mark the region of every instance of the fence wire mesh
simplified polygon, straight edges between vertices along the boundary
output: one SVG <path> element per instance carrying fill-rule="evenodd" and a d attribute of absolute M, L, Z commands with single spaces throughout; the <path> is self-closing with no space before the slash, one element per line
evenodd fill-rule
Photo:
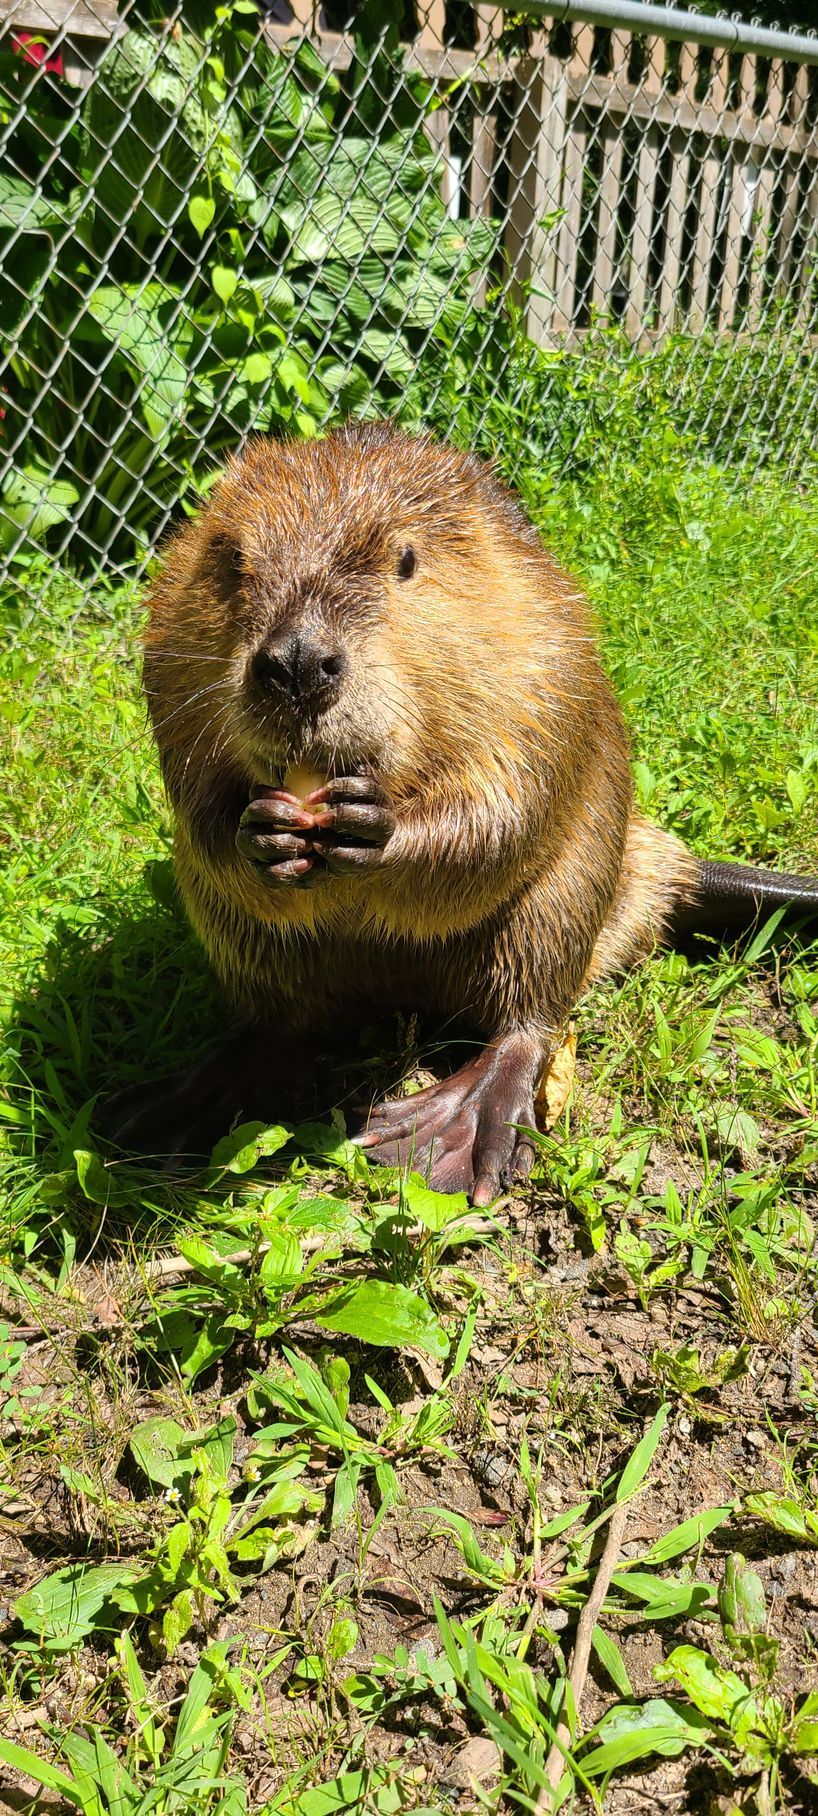
<path fill-rule="evenodd" d="M 79 574 L 137 572 L 171 520 L 197 504 L 227 454 L 254 432 L 313 434 L 349 414 L 391 414 L 492 452 L 502 439 L 506 469 L 531 457 L 560 474 L 590 458 L 625 391 L 647 414 L 662 409 L 671 433 L 745 477 L 769 463 L 803 479 L 815 459 L 818 326 L 818 70 L 804 63 L 544 18 L 534 25 L 487 7 L 433 5 L 376 35 L 344 28 L 331 7 L 296 17 L 282 0 L 261 15 L 255 0 L 186 0 L 160 20 L 141 2 L 116 10 L 115 0 L 0 0 L 4 28 L 0 46 L 0 237 L 5 351 L 0 448 L 0 539 L 7 558 L 27 560 L 39 548 Z"/>

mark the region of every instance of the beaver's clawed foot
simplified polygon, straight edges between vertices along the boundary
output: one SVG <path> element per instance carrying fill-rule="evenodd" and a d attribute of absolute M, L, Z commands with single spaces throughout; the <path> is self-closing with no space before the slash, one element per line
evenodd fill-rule
<path fill-rule="evenodd" d="M 247 1028 L 196 1064 L 162 1078 L 130 1087 L 104 1103 L 100 1116 L 106 1133 L 121 1148 L 163 1162 L 165 1170 L 177 1170 L 208 1158 L 216 1144 L 239 1119 L 269 1119 L 274 1104 L 280 1117 L 285 1114 L 281 1100 L 282 1082 L 276 1075 L 269 1034 Z M 286 1056 L 291 1089 L 297 1069 L 293 1055 Z"/>
<path fill-rule="evenodd" d="M 408 1166 L 426 1176 L 433 1188 L 445 1192 L 467 1191 L 474 1205 L 487 1205 L 502 1191 L 527 1178 L 535 1155 L 531 1141 L 523 1131 L 534 1128 L 534 1091 L 543 1063 L 540 1047 L 522 1033 L 513 1033 L 487 1048 L 448 1079 L 404 1099 L 376 1104 L 369 1113 L 366 1130 L 354 1139 L 382 1164 Z"/>
<path fill-rule="evenodd" d="M 383 852 L 395 828 L 395 817 L 387 797 L 371 777 L 359 775 L 334 779 L 302 800 L 279 789 L 251 802 L 242 816 L 236 839 L 238 850 L 260 870 L 269 884 L 290 888 L 309 889 L 328 875 L 368 874 L 382 860 Z"/>

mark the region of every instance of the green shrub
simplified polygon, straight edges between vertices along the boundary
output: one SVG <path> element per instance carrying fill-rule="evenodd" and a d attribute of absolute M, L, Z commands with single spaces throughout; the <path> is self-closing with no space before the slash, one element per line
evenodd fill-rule
<path fill-rule="evenodd" d="M 469 375 L 452 350 L 472 305 L 474 273 L 490 259 L 495 233 L 487 222 L 451 222 L 440 200 L 433 149 L 422 125 L 431 100 L 428 86 L 385 59 L 355 61 L 341 82 L 305 42 L 277 51 L 260 36 L 253 0 L 239 0 L 193 29 L 136 24 L 114 44 L 82 105 L 51 72 L 32 73 L 18 56 L 2 60 L 7 118 L 18 118 L 13 145 L 19 173 L 2 178 L 0 224 L 16 304 L 5 436 L 11 442 L 32 415 L 24 463 L 5 482 L 2 503 L 7 547 L 23 527 L 58 544 L 68 519 L 77 519 L 85 550 L 123 559 L 249 430 L 313 434 L 333 414 L 400 412 L 417 422 L 428 393 L 453 410 Z"/>

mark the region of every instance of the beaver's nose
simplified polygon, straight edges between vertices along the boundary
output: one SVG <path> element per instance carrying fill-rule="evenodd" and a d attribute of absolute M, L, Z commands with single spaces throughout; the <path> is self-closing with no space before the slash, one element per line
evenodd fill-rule
<path fill-rule="evenodd" d="M 268 640 L 255 652 L 251 665 L 254 681 L 269 697 L 282 696 L 295 703 L 306 703 L 319 698 L 323 707 L 339 694 L 346 665 L 346 659 L 341 649 L 330 637 L 317 632 L 299 631 Z"/>

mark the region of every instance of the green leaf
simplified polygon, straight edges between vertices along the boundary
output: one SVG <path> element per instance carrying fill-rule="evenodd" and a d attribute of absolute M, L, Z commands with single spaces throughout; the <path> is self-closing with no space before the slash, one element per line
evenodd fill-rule
<path fill-rule="evenodd" d="M 776 929 L 789 911 L 785 905 L 776 910 L 762 926 L 752 941 L 745 949 L 743 956 L 745 965 L 753 965 L 770 944 Z"/>
<path fill-rule="evenodd" d="M 301 1247 L 296 1235 L 290 1231 L 282 1229 L 271 1234 L 268 1245 L 259 1270 L 259 1281 L 264 1291 L 273 1298 L 280 1297 L 282 1291 L 296 1280 L 302 1272 L 303 1262 Z"/>
<path fill-rule="evenodd" d="M 74 1779 L 50 1764 L 31 1750 L 0 1737 L 0 1760 L 4 1764 L 63 1796 L 78 1807 L 89 1812 L 89 1806 L 80 1791 Z"/>
<path fill-rule="evenodd" d="M 619 1503 L 632 1495 L 644 1479 L 656 1450 L 667 1419 L 669 1404 L 666 1402 L 661 1405 L 648 1430 L 636 1446 L 622 1473 L 616 1492 L 616 1499 Z"/>
<path fill-rule="evenodd" d="M 175 246 L 184 232 L 187 198 L 200 193 L 203 182 L 218 180 L 226 165 L 226 151 L 243 163 L 243 137 L 238 106 L 220 107 L 218 134 L 204 97 L 201 77 L 202 45 L 183 23 L 172 32 L 159 33 L 146 27 L 132 28 L 111 45 L 90 89 L 83 113 L 88 130 L 81 171 L 85 185 L 95 191 L 97 234 L 112 237 L 124 220 L 128 222 L 128 244 L 138 250 L 171 231 Z"/>
<path fill-rule="evenodd" d="M 223 304 L 227 306 L 232 298 L 238 286 L 239 274 L 234 268 L 218 265 L 214 265 L 211 270 L 211 281 L 213 289 Z"/>
<path fill-rule="evenodd" d="M 0 175 L 0 229 L 13 229 L 15 235 L 24 232 L 47 232 L 70 223 L 80 211 L 80 196 L 74 206 L 68 207 L 52 200 L 36 190 L 23 178 L 5 170 Z"/>
<path fill-rule="evenodd" d="M 181 1309 L 177 1314 L 171 1313 L 164 1321 L 165 1331 L 170 1341 L 170 1349 L 175 1348 L 169 1328 L 175 1316 L 185 1321 L 185 1332 L 178 1346 L 177 1355 L 181 1374 L 185 1380 L 192 1384 L 213 1362 L 227 1352 L 234 1340 L 234 1331 L 228 1328 L 221 1314 L 213 1312 L 198 1327 Z"/>
<path fill-rule="evenodd" d="M 405 223 L 411 215 L 411 204 L 407 198 L 405 209 L 400 209 L 396 199 L 387 212 L 372 199 L 361 192 L 352 201 L 325 191 L 312 202 L 296 201 L 281 209 L 281 218 L 291 237 L 290 257 L 297 263 L 318 264 L 328 257 L 356 261 L 364 252 L 395 253 L 401 243 Z M 394 217 L 403 214 L 403 223 Z"/>
<path fill-rule="evenodd" d="M 180 1485 L 180 1480 L 189 1481 L 192 1469 L 192 1462 L 188 1459 L 180 1466 L 178 1453 L 180 1444 L 190 1435 L 178 1422 L 170 1418 L 156 1416 L 145 1421 L 136 1427 L 130 1440 L 130 1449 L 135 1460 L 149 1480 L 167 1488 Z"/>
<path fill-rule="evenodd" d="M 621 1652 L 614 1639 L 597 1625 L 593 1629 L 592 1644 L 600 1661 L 617 1690 L 624 1696 L 633 1696 L 633 1690 Z"/>
<path fill-rule="evenodd" d="M 20 1596 L 15 1604 L 15 1615 L 25 1628 L 53 1650 L 66 1650 L 75 1646 L 101 1623 L 99 1617 L 106 1601 L 113 1591 L 138 1579 L 141 1571 L 122 1562 L 89 1567 L 78 1563 L 63 1567 Z"/>
<path fill-rule="evenodd" d="M 689 1747 L 699 1746 L 710 1737 L 710 1726 L 697 1712 L 656 1697 L 641 1704 L 615 1707 L 604 1716 L 597 1729 L 597 1738 L 601 1743 L 581 1757 L 583 1771 L 593 1777 L 607 1777 L 611 1772 L 640 1759 L 656 1754 L 665 1757 L 677 1757 Z"/>
<path fill-rule="evenodd" d="M 354 1649 L 357 1643 L 359 1630 L 356 1622 L 350 1618 L 338 1617 L 332 1623 L 326 1641 L 326 1650 L 329 1657 L 335 1661 L 342 1659 Z"/>
<path fill-rule="evenodd" d="M 728 1153 L 732 1150 L 737 1150 L 744 1164 L 751 1164 L 756 1160 L 761 1142 L 761 1131 L 757 1122 L 747 1111 L 726 1107 L 716 1111 L 715 1124 L 721 1150 Z"/>
<path fill-rule="evenodd" d="M 813 1545 L 818 1545 L 818 1513 L 814 1513 L 793 1499 L 773 1491 L 763 1491 L 746 1495 L 744 1499 L 744 1507 L 746 1511 L 762 1519 L 765 1524 L 788 1537 Z"/>
<path fill-rule="evenodd" d="M 673 1619 L 683 1615 L 699 1615 L 706 1608 L 712 1607 L 713 1593 L 709 1584 L 661 1578 L 648 1573 L 623 1567 L 614 1572 L 612 1580 L 614 1586 L 642 1603 L 651 1620 Z"/>
<path fill-rule="evenodd" d="M 386 1767 L 347 1772 L 310 1790 L 301 1791 L 296 1798 L 279 1804 L 277 1816 L 357 1816 L 357 1812 L 371 1811 L 379 1816 L 390 1816 L 406 1805 L 403 1793 Z"/>
<path fill-rule="evenodd" d="M 257 1121 L 242 1124 L 217 1143 L 212 1152 L 211 1165 L 234 1174 L 244 1174 L 252 1170 L 260 1159 L 272 1156 L 290 1140 L 290 1130 L 280 1125 L 268 1125 Z"/>
<path fill-rule="evenodd" d="M 700 1548 L 706 1537 L 731 1517 L 735 1507 L 730 1505 L 711 1509 L 691 1517 L 655 1541 L 640 1560 L 642 1565 L 663 1563 L 693 1548 Z"/>
<path fill-rule="evenodd" d="M 180 1710 L 173 1741 L 173 1759 L 180 1759 L 188 1756 L 194 1749 L 215 1690 L 222 1676 L 230 1641 L 219 1641 L 213 1643 L 202 1653 L 189 1681 L 186 1694 Z"/>
<path fill-rule="evenodd" d="M 220 1421 L 200 1432 L 184 1433 L 179 1445 L 180 1458 L 193 1458 L 195 1452 L 203 1452 L 219 1485 L 225 1484 L 233 1459 L 237 1422 L 234 1414 L 227 1414 Z"/>
<path fill-rule="evenodd" d="M 402 1193 L 403 1199 L 412 1217 L 433 1231 L 439 1231 L 452 1220 L 466 1214 L 470 1208 L 466 1193 L 448 1194 L 431 1190 L 416 1177 L 410 1176 L 403 1182 Z"/>
<path fill-rule="evenodd" d="M 678 1681 L 695 1706 L 705 1717 L 732 1727 L 738 1719 L 752 1713 L 755 1703 L 747 1686 L 736 1673 L 722 1666 L 707 1653 L 692 1645 L 681 1645 L 673 1650 L 666 1659 L 654 1669 L 654 1676 L 658 1682 Z"/>
<path fill-rule="evenodd" d="M 378 1280 L 365 1280 L 340 1289 L 315 1317 L 315 1322 L 322 1328 L 340 1332 L 377 1346 L 396 1347 L 412 1345 L 441 1360 L 448 1356 L 449 1344 L 445 1332 L 425 1300 L 404 1285 Z"/>
<path fill-rule="evenodd" d="M 803 1722 L 796 1720 L 792 1733 L 792 1740 L 793 1750 L 799 1754 L 808 1756 L 818 1754 L 818 1722 L 814 1721 Z"/>
<path fill-rule="evenodd" d="M 50 529 L 70 518 L 80 496 L 79 489 L 71 482 L 53 477 L 49 472 L 31 464 L 10 474 L 5 482 L 0 510 L 0 542 L 4 548 L 11 548 L 22 528 L 32 540 L 39 540 Z"/>
<path fill-rule="evenodd" d="M 194 1612 L 193 1598 L 190 1591 L 184 1590 L 176 1596 L 164 1614 L 162 1620 L 162 1633 L 168 1657 L 172 1659 L 180 1643 L 193 1624 Z"/>
<path fill-rule="evenodd" d="M 273 362 L 269 354 L 262 352 L 257 352 L 249 355 L 243 362 L 241 370 L 245 381 L 251 385 L 259 385 L 265 383 L 271 376 L 273 369 Z"/>
<path fill-rule="evenodd" d="M 189 381 L 186 359 L 192 339 L 192 331 L 181 309 L 179 292 L 156 281 L 147 284 L 101 285 L 92 291 L 87 301 L 88 316 L 104 336 L 128 362 L 140 387 L 140 405 L 151 430 L 159 434 L 180 414 Z M 87 333 L 88 318 L 83 317 L 78 325 L 78 333 Z"/>
<path fill-rule="evenodd" d="M 188 214 L 192 224 L 199 236 L 203 237 L 212 223 L 215 213 L 215 202 L 213 198 L 202 194 L 192 196 L 188 204 Z"/>
<path fill-rule="evenodd" d="M 782 1049 L 776 1040 L 751 1027 L 733 1029 L 732 1033 L 734 1048 L 739 1059 L 746 1065 L 754 1069 L 776 1071 L 781 1067 L 783 1059 Z"/>
<path fill-rule="evenodd" d="M 78 1181 L 83 1194 L 90 1202 L 107 1206 L 116 1193 L 115 1184 L 110 1171 L 105 1167 L 93 1151 L 76 1149 L 73 1155 L 76 1167 Z"/>
<path fill-rule="evenodd" d="M 718 1608 L 726 1637 L 764 1633 L 766 1625 L 766 1606 L 764 1588 L 760 1577 L 739 1553 L 731 1553 L 725 1561 L 723 1578 L 718 1595 Z"/>

